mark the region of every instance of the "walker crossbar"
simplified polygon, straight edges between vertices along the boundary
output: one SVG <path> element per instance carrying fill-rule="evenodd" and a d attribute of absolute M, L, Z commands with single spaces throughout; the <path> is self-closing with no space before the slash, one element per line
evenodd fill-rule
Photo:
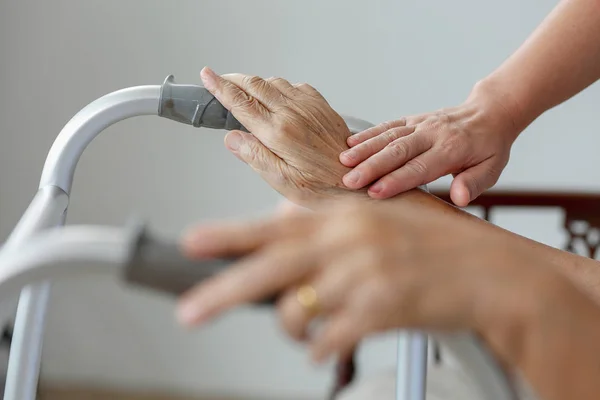
<path fill-rule="evenodd" d="M 138 227 L 120 228 L 96 226 L 64 226 L 75 168 L 81 155 L 87 146 L 98 134 L 111 125 L 127 118 L 145 115 L 156 115 L 193 126 L 228 130 L 245 128 L 201 85 L 177 85 L 170 75 L 162 85 L 140 86 L 116 91 L 98 99 L 84 108 L 67 123 L 51 147 L 44 166 L 38 192 L 6 243 L 0 250 L 0 300 L 3 307 L 12 296 L 20 291 L 5 389 L 4 400 L 35 400 L 38 382 L 43 332 L 49 291 L 49 281 L 63 275 L 99 273 L 115 274 L 128 284 L 177 295 L 202 280 L 228 267 L 230 260 L 211 260 L 193 263 L 181 255 L 175 244 L 158 240 Z M 473 335 L 466 333 L 451 335 L 430 334 L 449 351 L 474 378 L 474 387 L 481 399 L 516 400 L 517 396 L 511 382 Z M 400 332 L 398 351 L 398 381 L 397 400 L 425 400 L 427 334 L 419 332 Z M 346 122 L 353 133 L 364 130 L 372 124 L 346 116 Z M 262 303 L 271 304 L 272 298 Z"/>

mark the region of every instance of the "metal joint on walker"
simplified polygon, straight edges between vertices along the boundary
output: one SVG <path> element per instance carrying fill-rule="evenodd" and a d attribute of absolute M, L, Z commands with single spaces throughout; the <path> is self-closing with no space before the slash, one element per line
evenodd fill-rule
<path fill-rule="evenodd" d="M 196 127 L 205 127 L 215 129 L 236 130 L 246 130 L 224 106 L 205 88 L 199 85 L 185 84 L 176 84 L 173 75 L 169 75 L 165 80 L 161 88 L 158 114 L 159 116 Z"/>

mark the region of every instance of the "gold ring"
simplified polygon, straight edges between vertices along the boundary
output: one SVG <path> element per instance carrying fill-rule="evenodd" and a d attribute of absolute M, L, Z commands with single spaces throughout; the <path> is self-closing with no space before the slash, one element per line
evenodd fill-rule
<path fill-rule="evenodd" d="M 300 304 L 306 311 L 312 315 L 316 315 L 320 312 L 320 307 L 317 293 L 314 287 L 310 285 L 303 285 L 297 289 L 296 296 L 297 300 Z"/>

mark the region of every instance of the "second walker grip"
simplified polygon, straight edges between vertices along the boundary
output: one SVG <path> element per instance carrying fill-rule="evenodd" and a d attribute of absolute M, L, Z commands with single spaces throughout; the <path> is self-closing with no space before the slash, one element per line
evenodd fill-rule
<path fill-rule="evenodd" d="M 161 88 L 159 107 L 158 114 L 159 116 L 196 127 L 203 127 L 215 129 L 234 130 L 239 130 L 248 131 L 207 89 L 199 85 L 183 84 L 179 84 L 175 83 L 174 76 L 170 75 L 165 80 Z"/>
<path fill-rule="evenodd" d="M 162 240 L 149 233 L 143 226 L 135 226 L 134 231 L 130 256 L 125 265 L 123 280 L 128 284 L 175 296 L 180 296 L 202 281 L 209 279 L 229 268 L 236 261 L 232 259 L 216 259 L 192 260 L 186 257 L 176 243 Z M 278 295 L 273 297 L 259 300 L 255 305 L 272 305 L 276 302 Z"/>

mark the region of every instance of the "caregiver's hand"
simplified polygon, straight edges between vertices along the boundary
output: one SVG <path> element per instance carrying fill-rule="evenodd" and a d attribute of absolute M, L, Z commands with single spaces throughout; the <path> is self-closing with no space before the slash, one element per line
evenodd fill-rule
<path fill-rule="evenodd" d="M 504 235 L 485 234 L 468 224 L 458 223 L 456 214 L 442 207 L 442 212 L 420 213 L 430 206 L 399 208 L 383 203 L 357 206 L 337 203 L 333 208 L 313 213 L 290 213 L 262 221 L 220 224 L 200 227 L 186 237 L 184 243 L 185 252 L 192 258 L 217 257 L 244 257 L 229 269 L 218 276 L 201 284 L 182 297 L 179 309 L 180 321 L 189 326 L 204 323 L 237 306 L 282 293 L 278 307 L 283 328 L 294 338 L 306 340 L 308 325 L 315 316 L 325 318 L 325 327 L 311 341 L 313 355 L 316 360 L 348 351 L 365 336 L 394 328 L 415 328 L 451 330 L 472 329 L 484 335 L 501 358 L 508 357 L 502 333 L 524 333 L 530 322 L 527 318 L 540 307 L 552 307 L 553 311 L 560 312 L 553 297 L 564 282 L 549 268 L 542 269 L 515 245 L 506 243 Z M 518 348 L 524 337 L 512 335 L 509 349 Z M 299 294 L 309 303 L 305 308 L 297 298 Z M 480 227 L 481 222 L 473 220 L 474 225 Z"/>
<path fill-rule="evenodd" d="M 346 141 L 350 133 L 342 117 L 332 109 L 325 99 L 313 88 L 307 84 L 293 85 L 281 78 L 264 80 L 258 77 L 235 74 L 219 76 L 207 67 L 200 73 L 205 87 L 253 134 L 233 130 L 225 138 L 226 145 L 235 155 L 254 169 L 275 189 L 295 203 L 306 205 L 316 200 L 330 199 L 359 193 L 344 187 L 341 177 L 350 170 L 339 162 L 339 153 L 348 148 Z M 361 197 L 366 197 L 364 190 Z"/>
<path fill-rule="evenodd" d="M 475 87 L 468 99 L 461 106 L 404 118 L 382 124 L 347 138 L 351 149 L 341 153 L 340 160 L 343 164 L 354 169 L 342 179 L 348 188 L 357 189 L 370 185 L 368 192 L 371 197 L 378 199 L 388 198 L 423 184 L 427 184 L 445 175 L 455 174 L 450 192 L 452 200 L 457 206 L 465 206 L 495 184 L 509 159 L 510 148 L 523 127 L 519 121 L 517 107 L 505 96 L 501 96 L 494 90 L 480 86 Z"/>

